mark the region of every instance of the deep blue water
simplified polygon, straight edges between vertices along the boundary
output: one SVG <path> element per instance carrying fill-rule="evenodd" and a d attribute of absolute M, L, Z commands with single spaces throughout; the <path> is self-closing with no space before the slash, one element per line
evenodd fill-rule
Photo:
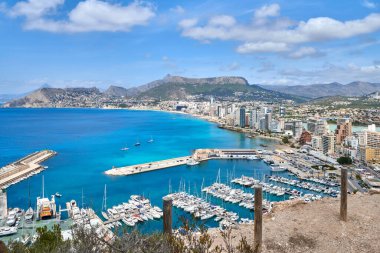
<path fill-rule="evenodd" d="M 174 192 L 182 179 L 189 186 L 192 194 L 200 194 L 200 187 L 204 178 L 206 186 L 211 184 L 215 181 L 219 167 L 221 169 L 222 181 L 226 182 L 227 174 L 235 171 L 235 176 L 248 175 L 262 178 L 262 174 L 270 174 L 268 166 L 261 161 L 231 161 L 221 160 L 209 161 L 194 167 L 181 166 L 127 177 L 114 177 L 105 175 L 104 171 L 113 167 L 187 155 L 194 149 L 201 148 L 260 148 L 260 144 L 273 145 L 275 141 L 261 138 L 250 139 L 241 134 L 220 129 L 214 124 L 187 115 L 148 111 L 81 109 L 0 109 L 0 167 L 37 150 L 50 149 L 57 151 L 58 155 L 44 162 L 49 168 L 42 173 L 30 178 L 31 197 L 34 204 L 37 196 L 41 195 L 41 179 L 43 174 L 45 179 L 45 196 L 59 192 L 64 196 L 56 201 L 64 207 L 65 202 L 75 198 L 81 205 L 82 188 L 84 193 L 84 204 L 100 211 L 102 203 L 104 184 L 107 184 L 108 207 L 127 201 L 132 194 L 142 194 L 151 199 L 153 204 L 162 206 L 161 198 L 168 193 L 169 181 Z M 8 188 L 8 206 L 26 208 L 28 204 L 28 179 Z M 212 202 L 237 212 L 243 217 L 252 217 L 252 212 L 233 204 L 225 204 L 219 200 L 212 198 Z M 142 231 L 160 230 L 162 226 L 161 221 L 149 221 L 140 226 Z M 124 146 L 131 147 L 127 152 L 119 150 Z M 141 143 L 140 147 L 132 146 L 138 139 Z M 152 144 L 146 141 L 152 136 L 155 140 Z M 174 210 L 175 216 L 181 215 L 180 210 Z M 210 221 L 211 226 L 216 224 Z"/>

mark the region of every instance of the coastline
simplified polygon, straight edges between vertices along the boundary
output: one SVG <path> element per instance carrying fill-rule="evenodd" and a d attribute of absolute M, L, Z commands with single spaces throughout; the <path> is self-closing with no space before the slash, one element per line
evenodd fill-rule
<path fill-rule="evenodd" d="M 205 116 L 201 115 L 188 113 L 180 111 L 169 110 L 165 110 L 154 108 L 138 108 L 133 107 L 129 108 L 124 108 L 129 110 L 144 111 L 154 111 L 170 113 L 188 115 L 198 119 L 205 120 L 212 123 L 218 124 L 222 124 L 222 122 L 221 122 L 216 119 L 209 116 Z M 282 139 L 278 137 L 264 135 L 256 132 L 254 131 L 250 131 L 253 129 L 244 128 L 240 128 L 237 130 L 232 129 L 237 127 L 226 128 L 220 127 L 223 129 L 231 131 L 238 133 L 246 134 L 248 133 L 255 134 L 255 138 L 270 139 L 279 141 L 281 143 Z M 123 108 L 116 108 L 119 109 L 125 109 Z M 284 145 L 283 144 L 279 144 L 282 145 Z"/>
<path fill-rule="evenodd" d="M 54 107 L 29 107 L 28 109 L 88 109 L 111 110 L 119 110 L 142 111 L 147 111 L 162 112 L 174 114 L 188 115 L 197 119 L 204 120 L 211 123 L 217 124 L 217 128 L 218 126 L 224 123 L 217 119 L 209 116 L 187 113 L 187 112 L 171 110 L 166 110 L 157 108 L 147 107 L 142 108 L 140 107 L 131 107 L 127 108 L 115 107 L 101 107 L 97 108 L 87 107 L 64 107 L 60 108 Z M 282 143 L 282 138 L 264 135 L 254 131 L 250 131 L 253 129 L 247 129 L 232 127 L 227 128 L 223 127 L 219 128 L 237 133 L 244 134 L 254 134 L 256 138 L 266 139 L 278 141 L 279 143 L 274 146 L 280 148 L 291 148 Z M 9 108 L 3 108 L 6 109 L 11 109 Z"/>

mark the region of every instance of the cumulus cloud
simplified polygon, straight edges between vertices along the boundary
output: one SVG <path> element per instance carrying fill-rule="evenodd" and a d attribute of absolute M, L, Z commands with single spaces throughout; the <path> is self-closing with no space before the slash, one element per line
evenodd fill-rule
<path fill-rule="evenodd" d="M 380 14 L 376 13 L 371 14 L 361 19 L 342 21 L 327 17 L 318 17 L 296 22 L 280 16 L 280 6 L 276 4 L 271 5 L 266 5 L 254 11 L 253 21 L 247 23 L 237 22 L 235 18 L 231 16 L 225 15 L 211 17 L 208 21 L 201 25 L 198 20 L 188 19 L 180 21 L 183 36 L 202 41 L 223 40 L 240 41 L 242 44 L 237 47 L 236 51 L 240 53 L 275 52 L 275 53 L 287 51 L 295 48 L 301 44 L 307 43 L 351 38 L 357 36 L 369 34 L 380 30 Z M 296 59 L 307 55 L 310 56 L 315 53 L 309 48 L 305 48 L 298 52 L 293 53 Z"/>
<path fill-rule="evenodd" d="M 179 26 L 184 29 L 188 28 L 193 27 L 197 24 L 198 20 L 194 18 L 192 19 L 185 19 L 180 21 Z"/>
<path fill-rule="evenodd" d="M 263 42 L 255 43 L 251 42 L 253 43 L 246 43 L 241 45 L 237 48 L 237 52 L 244 54 L 248 53 L 263 52 L 284 52 L 289 50 L 289 49 L 286 43 L 267 42 Z"/>
<path fill-rule="evenodd" d="M 226 15 L 222 15 L 218 16 L 215 16 L 210 19 L 208 24 L 211 26 L 216 26 L 231 27 L 235 25 L 236 23 L 236 21 L 234 17 Z"/>
<path fill-rule="evenodd" d="M 114 4 L 105 1 L 97 0 L 87 0 L 79 2 L 76 7 L 69 12 L 67 19 L 60 20 L 49 18 L 60 5 L 64 4 L 64 0 L 29 0 L 27 1 L 19 2 L 14 5 L 9 12 L 11 16 L 22 16 L 26 18 L 25 29 L 32 30 L 39 30 L 53 32 L 92 32 L 96 31 L 111 32 L 122 31 L 127 32 L 133 27 L 139 25 L 146 25 L 150 19 L 156 16 L 152 5 L 138 1 L 134 1 L 128 5 Z"/>
<path fill-rule="evenodd" d="M 16 3 L 10 11 L 10 15 L 13 16 L 24 16 L 30 19 L 38 18 L 55 10 L 58 6 L 63 4 L 65 0 L 27 0 L 29 1 L 25 1 Z"/>
<path fill-rule="evenodd" d="M 258 9 L 254 11 L 255 18 L 262 19 L 262 18 L 278 16 L 280 11 L 280 6 L 277 4 L 272 4 L 270 5 L 265 5 Z"/>

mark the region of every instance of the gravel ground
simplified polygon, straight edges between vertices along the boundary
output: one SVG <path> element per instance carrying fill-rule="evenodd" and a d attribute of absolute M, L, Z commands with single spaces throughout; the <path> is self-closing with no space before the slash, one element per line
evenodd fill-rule
<path fill-rule="evenodd" d="M 263 252 L 289 253 L 298 252 L 317 252 L 330 253 L 369 252 L 373 253 L 380 252 L 380 194 L 369 195 L 367 194 L 357 194 L 348 196 L 348 222 L 343 222 L 339 220 L 339 207 L 340 203 L 338 198 L 327 198 L 307 204 L 297 201 L 289 201 L 277 204 L 270 215 L 264 216 L 263 225 Z M 253 225 L 242 225 L 237 229 L 233 229 L 234 243 L 237 243 L 242 235 L 247 237 L 249 243 L 253 243 Z M 210 232 L 215 239 L 214 244 L 223 244 L 219 232 L 214 230 Z"/>

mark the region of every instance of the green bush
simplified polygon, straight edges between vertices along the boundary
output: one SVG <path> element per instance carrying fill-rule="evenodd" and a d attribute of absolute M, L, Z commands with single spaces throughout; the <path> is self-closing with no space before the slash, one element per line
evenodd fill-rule
<path fill-rule="evenodd" d="M 345 165 L 352 164 L 352 159 L 349 157 L 343 156 L 345 157 L 341 157 L 337 159 L 337 162 L 340 164 Z"/>

